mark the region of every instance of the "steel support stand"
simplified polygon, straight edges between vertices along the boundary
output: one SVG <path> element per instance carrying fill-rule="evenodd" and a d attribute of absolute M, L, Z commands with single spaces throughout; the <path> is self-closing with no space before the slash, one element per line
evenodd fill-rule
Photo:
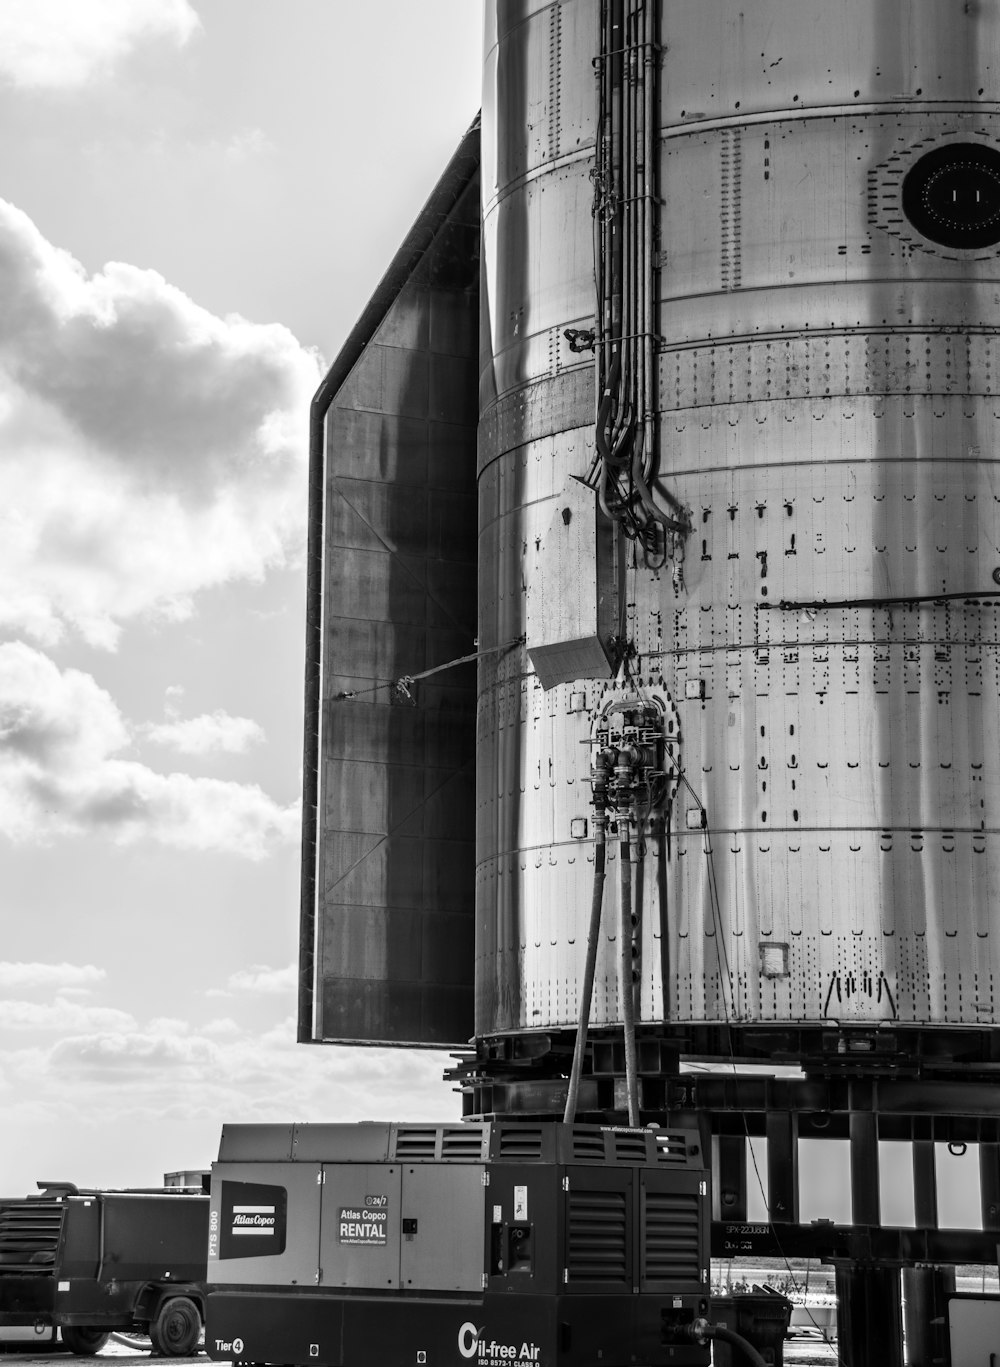
<path fill-rule="evenodd" d="M 852 1216 L 853 1224 L 875 1226 L 881 1224 L 880 1207 L 879 1159 L 876 1115 L 873 1109 L 850 1110 L 849 1127 Z"/>
<path fill-rule="evenodd" d="M 729 1221 L 747 1221 L 747 1141 L 744 1135 L 719 1135 L 713 1141 L 716 1163 L 716 1177 L 713 1190 L 714 1218 Z"/>
<path fill-rule="evenodd" d="M 912 1144 L 915 1227 L 931 1230 L 938 1229 L 938 1212 L 935 1145 L 932 1139 L 916 1138 Z"/>
<path fill-rule="evenodd" d="M 896 1267 L 838 1263 L 836 1267 L 838 1350 L 840 1363 L 847 1367 L 904 1367 L 900 1278 Z"/>
<path fill-rule="evenodd" d="M 917 1266 L 902 1269 L 903 1305 L 903 1318 L 905 1329 L 907 1367 L 939 1367 L 949 1359 L 947 1318 L 947 1295 L 955 1290 L 955 1271 L 953 1267 Z"/>
<path fill-rule="evenodd" d="M 768 1204 L 769 1217 L 772 1223 L 797 1224 L 799 1219 L 798 1147 L 798 1115 L 788 1111 L 767 1112 L 765 1120 L 767 1142 Z"/>
<path fill-rule="evenodd" d="M 982 1221 L 984 1231 L 1000 1231 L 1000 1144 L 984 1142 L 979 1144 L 980 1180 Z"/>

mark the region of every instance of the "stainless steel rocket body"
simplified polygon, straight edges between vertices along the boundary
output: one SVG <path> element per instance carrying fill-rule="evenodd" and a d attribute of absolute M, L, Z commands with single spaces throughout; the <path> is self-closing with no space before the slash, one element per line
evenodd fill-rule
<path fill-rule="evenodd" d="M 988 1027 L 997 1025 L 1000 738 L 1000 486 L 996 447 L 1000 424 L 1000 10 L 937 0 L 622 0 L 621 93 L 633 160 L 612 187 L 594 169 L 603 70 L 601 0 L 487 3 L 483 129 L 483 335 L 479 469 L 480 649 L 506 648 L 479 661 L 476 1036 L 572 1028 L 579 1016 L 595 865 L 594 758 L 601 728 L 630 708 L 660 717 L 659 785 L 628 831 L 636 1017 L 641 1025 Z M 595 503 L 596 361 L 616 321 L 602 307 L 598 238 L 610 195 L 622 193 L 627 171 L 646 218 L 641 251 L 625 245 L 618 268 L 634 296 L 644 411 L 631 416 L 653 455 L 652 497 L 681 531 L 662 529 L 660 554 L 613 527 Z M 610 835 L 591 1025 L 620 1026 L 621 842 Z M 643 102 L 627 102 L 644 69 Z"/>

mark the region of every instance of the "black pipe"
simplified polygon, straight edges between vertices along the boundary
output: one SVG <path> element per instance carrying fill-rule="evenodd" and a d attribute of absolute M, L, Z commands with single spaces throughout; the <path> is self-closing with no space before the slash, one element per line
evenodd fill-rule
<path fill-rule="evenodd" d="M 581 991 L 580 1012 L 564 1115 L 564 1123 L 569 1124 L 575 1119 L 583 1059 L 585 1053 L 600 931 L 605 877 L 605 861 L 606 847 L 603 821 L 598 821 L 595 835 L 595 855 L 592 900 L 584 975 Z"/>
<path fill-rule="evenodd" d="M 640 1123 L 636 1049 L 636 1022 L 634 996 L 632 904 L 632 863 L 630 842 L 627 836 L 620 841 L 620 865 L 619 990 L 621 1001 L 624 1043 L 628 1121 L 630 1126 L 638 1127 Z"/>
<path fill-rule="evenodd" d="M 751 1367 L 767 1367 L 765 1360 L 756 1347 L 747 1339 L 727 1326 L 719 1324 L 713 1324 L 704 1319 L 700 1318 L 685 1326 L 679 1331 L 684 1336 L 703 1346 L 709 1339 L 719 1339 L 739 1349 Z"/>
<path fill-rule="evenodd" d="M 710 1325 L 707 1337 L 722 1340 L 740 1349 L 748 1363 L 753 1367 L 767 1367 L 765 1360 L 760 1352 L 745 1338 L 734 1330 L 722 1325 Z"/>

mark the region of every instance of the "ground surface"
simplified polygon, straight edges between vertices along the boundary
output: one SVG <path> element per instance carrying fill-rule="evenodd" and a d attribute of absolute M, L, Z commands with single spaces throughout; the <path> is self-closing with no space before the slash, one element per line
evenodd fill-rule
<path fill-rule="evenodd" d="M 112 1342 L 96 1357 L 74 1357 L 60 1350 L 45 1350 L 33 1347 L 30 1352 L 8 1347 L 0 1353 L 0 1364 L 4 1367 L 42 1367 L 45 1363 L 52 1367 L 88 1367 L 99 1367 L 100 1363 L 113 1361 L 115 1367 L 177 1367 L 207 1367 L 208 1360 L 203 1354 L 195 1357 L 152 1359 L 148 1353 L 141 1354 L 128 1347 Z M 786 1341 L 784 1348 L 784 1367 L 835 1367 L 838 1361 L 835 1348 L 800 1338 Z"/>

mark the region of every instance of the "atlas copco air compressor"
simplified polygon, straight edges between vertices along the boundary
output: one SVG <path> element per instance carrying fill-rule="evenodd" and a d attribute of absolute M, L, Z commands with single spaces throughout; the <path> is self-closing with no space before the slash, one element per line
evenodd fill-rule
<path fill-rule="evenodd" d="M 455 1126 L 390 1124 L 232 1125 L 223 1129 L 219 1160 L 212 1171 L 205 1350 L 216 1360 L 330 1367 L 608 1367 L 623 1363 L 684 1367 L 709 1363 L 709 1350 L 696 1331 L 709 1306 L 709 1174 L 697 1132 L 497 1121 Z"/>

